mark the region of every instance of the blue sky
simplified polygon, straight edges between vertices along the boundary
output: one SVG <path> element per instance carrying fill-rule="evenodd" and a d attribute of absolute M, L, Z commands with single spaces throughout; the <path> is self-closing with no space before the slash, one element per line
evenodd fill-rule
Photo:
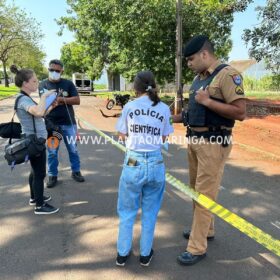
<path fill-rule="evenodd" d="M 265 6 L 266 4 L 266 0 L 256 0 L 248 6 L 245 12 L 241 13 L 236 13 L 234 17 L 234 19 L 231 36 L 233 42 L 233 46 L 232 50 L 230 54 L 230 60 L 241 59 L 248 58 L 248 50 L 245 45 L 243 40 L 241 38 L 244 29 L 255 27 L 260 22 L 257 18 L 258 14 L 254 9 L 258 6 Z"/>
<path fill-rule="evenodd" d="M 74 40 L 73 35 L 68 31 L 66 29 L 62 37 L 58 36 L 57 33 L 59 31 L 59 27 L 56 23 L 54 19 L 66 15 L 67 5 L 65 0 L 8 0 L 9 4 L 10 3 L 14 2 L 16 6 L 17 6 L 25 10 L 26 12 L 37 20 L 37 22 L 41 23 L 41 29 L 44 35 L 45 35 L 42 41 L 43 50 L 47 55 L 45 63 L 47 65 L 49 60 L 60 57 L 60 50 L 64 43 L 70 42 Z"/>
<path fill-rule="evenodd" d="M 41 23 L 41 28 L 45 36 L 42 42 L 43 49 L 47 53 L 46 64 L 51 59 L 60 57 L 60 49 L 63 44 L 73 40 L 73 36 L 69 31 L 65 30 L 63 36 L 59 37 L 57 34 L 59 28 L 54 19 L 66 15 L 67 5 L 65 0 L 14 0 L 15 5 L 20 7 L 33 16 L 37 21 Z M 234 19 L 232 31 L 233 48 L 230 54 L 230 60 L 237 59 L 244 59 L 248 58 L 248 51 L 241 38 L 244 28 L 251 28 L 258 23 L 257 14 L 254 10 L 256 6 L 264 6 L 266 2 L 265 0 L 257 0 L 250 4 L 245 13 L 237 13 Z M 12 3 L 12 0 L 8 1 Z"/>

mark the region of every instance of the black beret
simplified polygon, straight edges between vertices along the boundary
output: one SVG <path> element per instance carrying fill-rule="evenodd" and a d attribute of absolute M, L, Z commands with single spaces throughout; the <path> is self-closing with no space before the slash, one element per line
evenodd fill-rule
<path fill-rule="evenodd" d="M 210 39 L 205 35 L 198 35 L 193 37 L 186 43 L 186 45 L 184 51 L 184 57 L 188 57 L 196 53 L 201 50 L 201 49 L 206 41 Z"/>

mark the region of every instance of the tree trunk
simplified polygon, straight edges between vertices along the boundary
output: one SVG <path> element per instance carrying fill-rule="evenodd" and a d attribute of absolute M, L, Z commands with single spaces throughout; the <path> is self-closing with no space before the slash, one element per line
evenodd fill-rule
<path fill-rule="evenodd" d="M 9 87 L 9 83 L 8 76 L 6 68 L 6 61 L 2 61 L 3 65 L 4 78 L 5 82 L 5 87 Z"/>

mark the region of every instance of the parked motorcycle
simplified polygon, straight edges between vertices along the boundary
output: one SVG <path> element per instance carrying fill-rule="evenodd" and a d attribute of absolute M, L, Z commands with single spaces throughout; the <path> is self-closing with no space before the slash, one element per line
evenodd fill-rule
<path fill-rule="evenodd" d="M 128 94 L 123 95 L 119 94 L 113 94 L 113 98 L 108 100 L 106 104 L 106 108 L 109 110 L 110 110 L 115 106 L 113 105 L 118 105 L 122 107 L 120 108 L 123 108 L 125 104 L 129 101 L 130 97 L 130 95 Z"/>

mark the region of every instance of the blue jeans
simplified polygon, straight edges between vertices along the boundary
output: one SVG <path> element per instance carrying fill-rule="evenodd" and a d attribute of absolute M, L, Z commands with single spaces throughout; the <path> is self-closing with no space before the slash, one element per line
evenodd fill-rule
<path fill-rule="evenodd" d="M 72 172 L 76 172 L 80 171 L 80 160 L 78 151 L 76 141 L 77 126 L 75 124 L 74 126 L 70 125 L 59 125 L 60 129 L 62 133 L 64 142 L 68 151 Z M 59 146 L 56 148 L 52 148 L 48 147 L 48 175 L 51 176 L 57 176 L 58 174 L 58 167 L 59 163 L 58 158 L 58 154 Z"/>
<path fill-rule="evenodd" d="M 160 150 L 157 151 L 149 152 L 139 152 L 127 151 L 125 158 L 123 168 L 119 183 L 118 204 L 117 208 L 120 221 L 119 224 L 119 234 L 117 244 L 117 251 L 122 256 L 126 256 L 130 251 L 132 246 L 133 232 L 133 228 L 136 216 L 139 208 L 142 207 L 142 214 L 141 218 L 142 222 L 141 227 L 140 250 L 141 256 L 149 256 L 153 242 L 155 225 L 162 200 L 165 187 L 165 168 Z M 136 166 L 129 166 L 129 157 L 137 161 Z"/>

